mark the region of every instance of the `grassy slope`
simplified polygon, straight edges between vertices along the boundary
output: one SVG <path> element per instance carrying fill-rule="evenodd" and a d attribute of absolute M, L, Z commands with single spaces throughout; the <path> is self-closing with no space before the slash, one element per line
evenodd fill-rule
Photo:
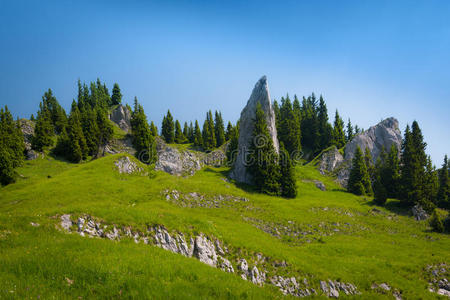
<path fill-rule="evenodd" d="M 401 290 L 405 298 L 428 298 L 432 296 L 427 290 L 427 283 L 421 275 L 427 264 L 450 261 L 450 240 L 448 236 L 429 232 L 425 223 L 416 222 L 392 201 L 387 205 L 391 210 L 380 208 L 381 213 L 371 213 L 373 206 L 370 200 L 345 193 L 330 178 L 321 176 L 312 166 L 297 166 L 299 195 L 296 199 L 289 200 L 252 193 L 222 180 L 228 170 L 224 168 L 207 168 L 188 178 L 174 177 L 159 171 L 155 178 L 118 174 L 114 169 L 113 161 L 120 155 L 113 155 L 85 164 L 75 165 L 47 158 L 26 163 L 18 172 L 25 177 L 14 184 L 0 189 L 0 297 L 48 296 L 67 297 L 144 297 L 163 298 L 167 296 L 183 298 L 247 298 L 277 297 L 282 295 L 272 287 L 259 288 L 231 274 L 227 274 L 196 261 L 157 248 L 125 241 L 119 243 L 64 234 L 55 228 L 56 220 L 50 217 L 64 213 L 78 214 L 87 213 L 113 223 L 143 227 L 147 224 L 163 224 L 167 227 L 185 232 L 202 232 L 212 235 L 237 248 L 243 248 L 251 252 L 261 252 L 267 256 L 285 260 L 301 274 L 313 279 L 335 279 L 356 284 L 367 298 L 381 296 L 370 291 L 371 282 L 387 282 L 392 286 Z M 341 231 L 329 236 L 314 236 L 311 243 L 295 243 L 289 240 L 276 238 L 254 227 L 244 219 L 251 218 L 268 222 L 285 223 L 289 220 L 303 226 L 318 229 L 323 225 L 349 223 L 354 232 Z M 183 193 L 198 192 L 209 195 L 226 194 L 247 197 L 255 210 L 247 210 L 242 207 L 213 209 L 203 208 L 182 208 L 166 201 L 161 193 L 164 189 L 175 189 Z M 315 187 L 312 179 L 322 180 L 329 191 L 323 192 Z M 40 223 L 40 227 L 31 227 L 30 222 Z M 351 212 L 351 217 L 340 212 Z M 74 281 L 70 286 L 66 278 Z"/>

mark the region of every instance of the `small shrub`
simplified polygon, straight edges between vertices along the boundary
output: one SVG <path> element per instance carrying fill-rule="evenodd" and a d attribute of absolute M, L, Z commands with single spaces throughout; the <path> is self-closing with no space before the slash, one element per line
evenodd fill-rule
<path fill-rule="evenodd" d="M 430 225 L 433 229 L 435 231 L 440 233 L 444 232 L 444 224 L 442 219 L 440 215 L 436 209 L 435 209 L 430 220 Z"/>

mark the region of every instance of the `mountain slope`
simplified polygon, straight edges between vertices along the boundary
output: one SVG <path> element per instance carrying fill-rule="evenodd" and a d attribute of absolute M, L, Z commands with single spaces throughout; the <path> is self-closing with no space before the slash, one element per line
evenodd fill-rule
<path fill-rule="evenodd" d="M 82 237 L 76 234 L 68 234 L 61 230 L 59 216 L 69 214 L 76 217 L 88 214 L 106 223 L 142 229 L 155 224 L 163 225 L 170 231 L 178 231 L 189 235 L 204 234 L 218 239 L 229 247 L 236 272 L 238 259 L 245 258 L 252 265 L 256 254 L 262 254 L 271 263 L 264 265 L 268 278 L 277 275 L 288 277 L 294 276 L 299 282 L 307 278 L 308 285 L 322 295 L 320 281 L 336 280 L 354 284 L 366 298 L 387 296 L 370 287 L 373 283 L 387 283 L 405 298 L 428 298 L 434 296 L 428 290 L 427 266 L 450 261 L 450 241 L 447 236 L 429 232 L 426 223 L 413 221 L 394 199 L 388 203 L 387 209 L 373 206 L 371 200 L 346 193 L 328 177 L 321 176 L 313 166 L 297 166 L 299 197 L 291 200 L 254 193 L 246 186 L 239 187 L 225 180 L 228 168 L 205 168 L 191 177 L 175 177 L 162 172 L 150 171 L 148 176 L 120 174 L 113 163 L 124 154 L 105 157 L 85 164 L 74 165 L 47 157 L 28 162 L 19 171 L 24 177 L 15 184 L 0 188 L 0 266 L 0 295 L 10 297 L 37 296 L 82 297 L 155 297 L 192 298 L 281 297 L 282 293 L 269 284 L 259 287 L 243 280 L 236 274 L 228 274 L 192 259 L 124 238 L 121 242 Z M 220 195 L 249 200 L 228 204 L 217 200 Z M 322 191 L 315 186 L 314 180 L 321 180 L 328 190 Z M 203 200 L 188 198 L 189 194 L 195 192 L 202 196 Z M 176 199 L 172 196 L 174 191 L 180 196 Z M 35 228 L 30 222 L 41 224 Z"/>

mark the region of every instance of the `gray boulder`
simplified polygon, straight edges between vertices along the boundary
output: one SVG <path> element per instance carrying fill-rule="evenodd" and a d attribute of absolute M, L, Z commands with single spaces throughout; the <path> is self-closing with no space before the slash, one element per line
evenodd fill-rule
<path fill-rule="evenodd" d="M 427 213 L 422 207 L 421 205 L 417 204 L 416 205 L 412 207 L 411 211 L 413 216 L 414 216 L 415 220 L 420 221 L 428 219 L 429 215 Z"/>
<path fill-rule="evenodd" d="M 256 84 L 248 101 L 244 109 L 242 110 L 240 118 L 240 128 L 238 144 L 238 152 L 233 171 L 231 172 L 230 177 L 236 180 L 236 181 L 251 184 L 252 180 L 251 176 L 247 171 L 247 157 L 249 153 L 249 149 L 253 138 L 254 121 L 257 103 L 260 103 L 265 113 L 269 133 L 276 151 L 278 154 L 279 148 L 275 120 L 275 114 L 271 104 L 269 89 L 266 76 L 263 76 Z M 265 141 L 258 141 L 258 143 L 264 143 Z"/>
<path fill-rule="evenodd" d="M 207 238 L 201 234 L 195 238 L 194 252 L 194 256 L 202 262 L 211 266 L 216 267 L 217 262 L 217 258 L 218 258 L 216 253 L 214 243 Z"/>
<path fill-rule="evenodd" d="M 120 157 L 120 158 L 114 162 L 115 165 L 118 169 L 119 173 L 124 174 L 143 173 L 144 169 L 140 167 L 133 161 L 127 156 Z"/>
<path fill-rule="evenodd" d="M 352 161 L 355 151 L 359 145 L 363 152 L 366 148 L 370 150 L 374 163 L 377 160 L 383 148 L 388 152 L 392 145 L 394 145 L 400 150 L 402 139 L 401 133 L 398 126 L 398 121 L 394 118 L 391 117 L 382 121 L 376 125 L 371 127 L 366 131 L 355 136 L 344 148 L 344 155 L 341 154 L 338 149 L 334 146 L 320 155 L 318 164 L 318 168 L 321 174 L 335 175 L 338 181 L 342 186 L 346 187 L 350 173 Z"/>
<path fill-rule="evenodd" d="M 40 154 L 32 149 L 31 144 L 32 146 L 32 139 L 34 135 L 35 122 L 25 119 L 21 119 L 19 122 L 22 133 L 24 137 L 25 152 L 25 156 L 27 160 L 33 160 L 38 158 Z"/>
<path fill-rule="evenodd" d="M 113 110 L 109 116 L 110 120 L 117 124 L 121 129 L 128 133 L 129 132 L 131 131 L 131 112 L 126 106 L 120 105 Z"/>

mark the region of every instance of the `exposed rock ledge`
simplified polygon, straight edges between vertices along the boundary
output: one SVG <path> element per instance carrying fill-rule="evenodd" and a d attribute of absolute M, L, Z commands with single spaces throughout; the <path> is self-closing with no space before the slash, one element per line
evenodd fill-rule
<path fill-rule="evenodd" d="M 145 232 L 135 230 L 129 226 L 117 226 L 113 224 L 106 224 L 88 215 L 81 216 L 72 221 L 72 215 L 65 214 L 60 217 L 60 227 L 68 232 L 75 232 L 82 236 L 91 238 L 95 237 L 118 241 L 124 238 L 131 238 L 137 243 L 151 244 L 166 250 L 188 257 L 193 257 L 206 264 L 230 273 L 235 273 L 243 279 L 260 286 L 268 284 L 278 287 L 283 294 L 302 297 L 322 294 L 329 297 L 339 298 L 339 292 L 349 295 L 360 294 L 355 285 L 334 280 L 322 281 L 317 282 L 316 286 L 320 286 L 321 290 L 313 288 L 306 278 L 302 280 L 293 276 L 281 276 L 275 273 L 288 273 L 286 262 L 272 259 L 259 253 L 246 259 L 241 257 L 236 259 L 236 253 L 232 253 L 232 248 L 216 238 L 209 237 L 201 233 L 195 236 L 191 236 L 178 232 L 170 232 L 162 225 L 149 226 Z M 274 271 L 268 272 L 266 268 L 270 265 Z"/>

